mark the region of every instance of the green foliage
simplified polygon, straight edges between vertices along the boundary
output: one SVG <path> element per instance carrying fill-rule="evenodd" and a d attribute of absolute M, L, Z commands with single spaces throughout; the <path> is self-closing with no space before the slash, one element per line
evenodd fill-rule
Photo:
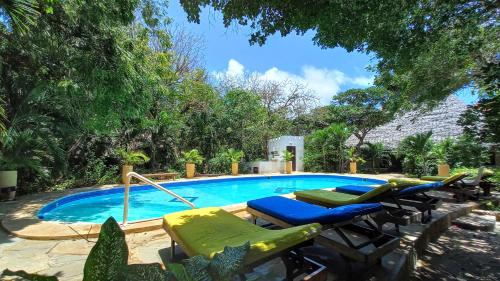
<path fill-rule="evenodd" d="M 377 87 L 372 87 L 365 89 L 351 89 L 333 96 L 332 104 L 329 108 L 330 112 L 329 119 L 334 123 L 344 122 L 349 126 L 353 128 L 353 133 L 358 139 L 357 150 L 363 144 L 365 136 L 373 129 L 386 123 L 392 119 L 394 114 L 391 110 L 392 94 L 383 88 Z"/>
<path fill-rule="evenodd" d="M 264 44 L 267 38 L 276 33 L 284 36 L 292 33 L 303 34 L 311 30 L 315 33 L 313 40 L 317 45 L 326 48 L 342 47 L 349 51 L 358 51 L 375 54 L 377 61 L 376 68 L 378 72 L 376 83 L 381 84 L 395 93 L 400 102 L 410 104 L 440 100 L 457 90 L 474 82 L 484 91 L 494 95 L 498 95 L 498 51 L 500 43 L 498 39 L 498 9 L 495 0 L 479 1 L 452 0 L 448 1 L 407 1 L 403 0 L 365 1 L 356 1 L 344 0 L 315 2 L 313 6 L 310 1 L 272 1 L 258 0 L 254 1 L 236 0 L 227 1 L 215 0 L 185 0 L 181 2 L 188 15 L 188 20 L 199 23 L 200 19 L 201 7 L 209 5 L 223 14 L 223 23 L 227 27 L 234 23 L 249 25 L 252 29 L 250 43 Z"/>
<path fill-rule="evenodd" d="M 141 151 L 129 151 L 125 149 L 117 149 L 116 152 L 120 157 L 124 165 L 141 165 L 146 163 L 150 161 L 150 158 Z"/>
<path fill-rule="evenodd" d="M 292 161 L 294 157 L 294 154 L 291 152 L 287 150 L 284 150 L 283 153 L 283 159 L 286 161 Z"/>
<path fill-rule="evenodd" d="M 471 106 L 463 113 L 458 123 L 463 127 L 464 133 L 470 136 L 478 138 L 482 142 L 487 142 L 499 146 L 500 144 L 500 126 L 497 125 L 500 123 L 500 96 L 493 97 L 482 97 L 475 105 Z"/>
<path fill-rule="evenodd" d="M 306 137 L 305 142 L 305 153 L 304 158 L 305 168 L 309 171 L 334 171 L 336 166 L 337 172 L 342 172 L 344 168 L 344 164 L 347 154 L 347 149 L 346 142 L 351 133 L 351 128 L 342 123 L 335 123 L 326 128 L 315 131 Z"/>
<path fill-rule="evenodd" d="M 371 166 L 371 170 L 375 172 L 377 171 L 377 167 L 379 167 L 383 164 L 390 164 L 390 153 L 389 149 L 387 149 L 383 143 L 365 143 L 362 148 L 363 153 L 365 154 L 368 159 L 370 159 Z"/>
<path fill-rule="evenodd" d="M 231 148 L 227 151 L 227 155 L 229 159 L 230 159 L 232 163 L 236 163 L 240 162 L 243 157 L 244 157 L 244 153 L 243 151 L 239 151 L 232 148 Z"/>
<path fill-rule="evenodd" d="M 3 9 L 9 17 L 12 24 L 15 29 L 21 32 L 25 32 L 29 27 L 31 25 L 35 24 L 36 19 L 40 14 L 38 10 L 39 9 L 39 5 L 37 0 L 0 0 L 0 15 Z M 0 24 L 4 24 L 1 21 Z"/>
<path fill-rule="evenodd" d="M 112 281 L 126 280 L 135 281 L 143 280 L 160 281 L 167 281 L 171 280 L 184 281 L 193 281 L 197 280 L 214 281 L 231 281 L 237 273 L 241 271 L 246 256 L 250 248 L 250 244 L 248 242 L 241 246 L 235 247 L 225 247 L 222 253 L 217 253 L 210 261 L 202 256 L 195 256 L 189 259 L 185 260 L 184 264 L 168 264 L 167 266 L 170 271 L 164 271 L 159 263 L 147 264 L 138 264 L 128 265 L 128 248 L 125 239 L 125 235 L 116 222 L 111 216 L 102 226 L 98 241 L 91 251 L 85 264 L 84 271 L 84 281 L 88 280 L 97 281 L 103 280 Z"/>
<path fill-rule="evenodd" d="M 357 153 L 356 147 L 350 147 L 347 151 L 347 156 L 350 162 L 363 163 L 367 162 L 360 156 Z"/>
<path fill-rule="evenodd" d="M 98 185 L 114 183 L 118 182 L 118 171 L 119 167 L 115 165 L 110 167 L 105 164 L 105 160 L 102 158 L 97 158 L 92 154 L 90 154 L 88 160 L 85 171 L 84 169 L 82 180 L 83 180 L 83 184 L 87 185 L 91 185 L 98 184 Z"/>
<path fill-rule="evenodd" d="M 12 128 L 1 135 L 0 169 L 5 170 L 27 170 L 32 171 L 38 175 L 47 178 L 50 174 L 49 167 L 53 166 L 64 169 L 64 152 L 60 149 L 52 138 L 42 138 L 36 131 L 28 130 L 19 132 Z"/>
<path fill-rule="evenodd" d="M 419 176 L 424 175 L 432 174 L 432 170 L 435 166 L 431 152 L 433 145 L 433 143 L 431 139 L 432 133 L 430 130 L 429 132 L 416 134 L 405 138 L 399 145 L 396 152 L 399 157 L 403 159 L 403 172 L 411 174 L 415 174 Z"/>
<path fill-rule="evenodd" d="M 446 164 L 448 163 L 448 159 L 454 144 L 454 140 L 450 138 L 447 138 L 442 141 L 434 145 L 431 152 L 433 156 L 437 161 L 438 164 Z"/>
<path fill-rule="evenodd" d="M 227 152 L 218 152 L 213 158 L 209 160 L 207 164 L 208 166 L 208 172 L 216 174 L 219 173 L 225 174 L 229 173 L 232 161 L 231 160 L 228 156 Z"/>
<path fill-rule="evenodd" d="M 102 226 L 97 243 L 95 245 L 90 252 L 85 264 L 83 281 L 122 280 L 123 270 L 128 265 L 128 256 L 129 252 L 126 242 L 124 233 L 114 219 L 110 216 Z"/>
<path fill-rule="evenodd" d="M 185 163 L 196 164 L 200 164 L 203 162 L 204 158 L 205 157 L 202 157 L 197 149 L 192 149 L 192 150 L 185 152 L 182 153 L 183 157 L 184 158 L 182 158 Z"/>
<path fill-rule="evenodd" d="M 447 158 L 452 167 L 457 167 L 461 166 L 470 167 L 478 167 L 484 165 L 488 159 L 488 151 L 486 147 L 476 138 L 466 134 L 464 134 L 455 141 L 449 150 Z"/>

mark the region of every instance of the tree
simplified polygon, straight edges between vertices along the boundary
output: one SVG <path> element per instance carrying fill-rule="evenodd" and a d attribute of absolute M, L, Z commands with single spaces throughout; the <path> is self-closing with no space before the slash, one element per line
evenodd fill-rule
<path fill-rule="evenodd" d="M 387 90 L 377 87 L 371 87 L 366 89 L 351 89 L 341 93 L 333 97 L 332 105 L 329 107 L 331 122 L 344 122 L 355 130 L 353 134 L 358 140 L 356 148 L 358 151 L 364 143 L 364 139 L 369 132 L 377 127 L 386 123 L 392 119 L 394 114 L 392 110 L 389 109 L 392 96 Z"/>
<path fill-rule="evenodd" d="M 276 33 L 285 36 L 291 33 L 303 34 L 311 30 L 315 31 L 314 42 L 324 48 L 342 47 L 349 51 L 355 50 L 367 53 L 373 53 L 377 59 L 378 83 L 397 93 L 401 100 L 418 103 L 430 100 L 440 100 L 473 81 L 484 90 L 498 95 L 498 78 L 498 51 L 500 43 L 498 39 L 498 6 L 495 0 L 477 1 L 467 0 L 433 1 L 418 0 L 414 1 L 397 0 L 371 1 L 353 1 L 349 0 L 329 1 L 272 1 L 258 0 L 254 1 L 236 0 L 225 1 L 217 0 L 181 0 L 190 21 L 199 23 L 201 8 L 208 5 L 223 13 L 223 21 L 226 27 L 234 22 L 251 27 L 250 43 L 264 44 L 268 37 Z M 483 71 L 489 79 L 474 73 L 478 69 Z"/>

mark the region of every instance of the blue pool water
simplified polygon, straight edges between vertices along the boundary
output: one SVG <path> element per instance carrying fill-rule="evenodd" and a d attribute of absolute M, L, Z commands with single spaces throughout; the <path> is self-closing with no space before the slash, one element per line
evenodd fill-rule
<path fill-rule="evenodd" d="M 172 182 L 161 185 L 189 200 L 198 207 L 222 206 L 245 202 L 251 200 L 270 196 L 290 193 L 299 190 L 330 188 L 346 185 L 369 185 L 385 183 L 381 180 L 367 179 L 353 177 L 330 175 L 294 175 L 290 176 L 254 177 L 244 177 L 221 179 L 214 179 L 194 181 Z M 110 215 L 120 222 L 123 218 L 123 210 L 124 190 L 123 186 L 112 189 L 78 193 L 61 198 L 46 205 L 38 212 L 39 219 L 68 222 L 82 222 L 103 223 Z M 190 209 L 187 205 L 165 193 L 149 185 L 130 187 L 129 221 L 135 221 L 158 218 L 165 214 L 183 210 Z"/>

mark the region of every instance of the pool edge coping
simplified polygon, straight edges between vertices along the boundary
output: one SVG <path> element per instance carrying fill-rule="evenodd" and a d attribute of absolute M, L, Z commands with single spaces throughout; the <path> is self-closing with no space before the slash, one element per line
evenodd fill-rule
<path fill-rule="evenodd" d="M 107 189 L 122 186 L 121 184 L 108 185 L 75 189 L 59 192 L 52 192 L 41 194 L 46 199 L 34 198 L 37 194 L 12 202 L 20 207 L 12 212 L 6 213 L 0 221 L 0 225 L 4 230 L 13 235 L 20 238 L 32 240 L 57 240 L 80 239 L 89 239 L 98 237 L 100 232 L 101 224 L 93 223 L 65 223 L 54 221 L 45 221 L 38 218 L 38 212 L 42 207 L 58 198 L 76 193 Z M 150 231 L 162 228 L 162 218 L 157 218 L 143 221 L 129 223 L 122 227 L 126 234 Z M 382 174 L 378 175 L 366 174 L 359 174 L 317 173 L 297 172 L 290 175 L 333 175 L 351 177 L 375 179 L 379 180 L 394 174 Z M 190 182 L 204 180 L 246 177 L 279 176 L 288 176 L 283 174 L 260 174 L 256 175 L 248 174 L 238 176 L 202 177 L 194 179 L 179 179 L 175 182 Z M 220 207 L 234 214 L 243 213 L 246 208 L 246 203 L 239 203 L 230 205 Z M 28 211 L 24 210 L 23 205 L 30 204 L 34 204 Z M 293 194 L 285 194 L 284 196 L 294 198 Z M 159 183 L 166 183 L 172 181 L 159 181 Z M 39 200 L 35 204 L 29 200 Z"/>

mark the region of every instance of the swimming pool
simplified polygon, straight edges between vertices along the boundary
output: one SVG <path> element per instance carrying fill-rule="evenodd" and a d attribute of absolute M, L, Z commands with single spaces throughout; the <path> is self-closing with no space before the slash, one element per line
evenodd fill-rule
<path fill-rule="evenodd" d="M 169 182 L 161 185 L 192 202 L 197 207 L 222 206 L 245 202 L 251 200 L 270 196 L 290 193 L 299 190 L 330 188 L 346 185 L 369 185 L 385 183 L 385 181 L 355 177 L 331 175 L 285 175 L 283 176 L 273 176 L 243 177 L 189 181 Z M 54 221 L 71 222 L 103 223 L 109 216 L 113 216 L 117 221 L 122 221 L 123 215 L 124 187 L 117 187 L 111 189 L 77 193 L 63 197 L 44 206 L 38 213 L 39 219 Z M 168 213 L 189 209 L 191 208 L 179 200 L 149 185 L 131 186 L 129 200 L 129 222 L 158 218 Z"/>

